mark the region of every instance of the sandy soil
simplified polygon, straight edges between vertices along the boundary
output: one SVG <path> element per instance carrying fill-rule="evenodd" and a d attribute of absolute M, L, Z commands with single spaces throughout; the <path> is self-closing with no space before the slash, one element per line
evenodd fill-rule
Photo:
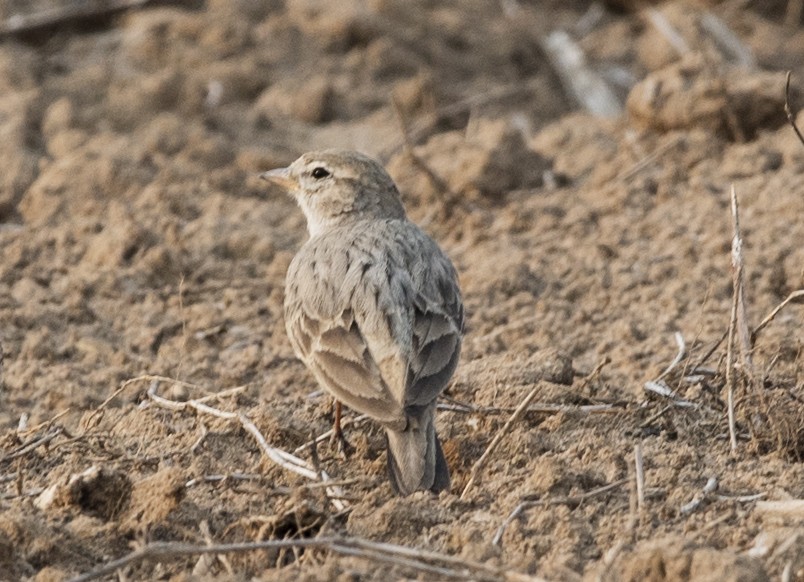
<path fill-rule="evenodd" d="M 0 580 L 66 580 L 153 541 L 208 543 L 348 536 L 424 549 L 481 563 L 498 574 L 472 572 L 475 577 L 534 576 L 555 580 L 804 580 L 804 516 L 762 502 L 804 499 L 804 305 L 791 302 L 755 339 L 751 367 L 741 363 L 736 374 L 736 453 L 729 452 L 725 342 L 714 347 L 729 327 L 732 305 L 730 187 L 740 198 L 748 323 L 751 328 L 791 293 L 804 287 L 804 148 L 784 118 L 784 70 L 793 70 L 793 109 L 804 106 L 804 29 L 786 1 L 683 1 L 655 5 L 681 38 L 674 47 L 632 2 L 428 0 L 318 1 L 209 0 L 167 3 L 6 37 L 0 43 L 0 401 Z M 291 162 L 302 151 L 333 146 L 353 148 L 381 157 L 403 191 L 410 214 L 448 250 L 460 272 L 468 317 L 464 354 L 437 421 L 454 480 L 452 493 L 394 498 L 386 481 L 383 436 L 376 426 L 361 422 L 347 432 L 356 452 L 341 461 L 327 442 L 297 453 L 341 482 L 348 507 L 339 511 L 323 489 L 270 461 L 239 422 L 155 405 L 147 390 L 179 402 L 243 387 L 206 404 L 248 416 L 272 446 L 291 452 L 330 428 L 330 402 L 291 352 L 281 315 L 284 270 L 306 235 L 303 218 L 291 201 L 261 184 L 257 172 Z M 119 580 L 340 580 L 441 579 L 441 574 L 318 548 L 145 560 L 122 567 Z M 580 111 L 547 58 L 542 39 L 558 28 L 569 32 L 627 108 L 621 116 L 605 120 Z M 510 429 L 466 496 L 460 497 L 473 466 L 513 411 L 534 388 L 533 405 Z M 713 14 L 753 52 L 748 66 L 706 30 Z M 676 333 L 686 342 L 686 356 L 663 379 L 676 396 L 664 397 L 645 390 L 645 382 L 658 379 L 677 354 Z M 0 19 L 44 3 L 0 2 Z M 637 445 L 645 465 L 641 504 L 635 483 Z M 531 504 L 506 521 L 523 500 Z M 459 565 L 437 563 L 462 576 Z"/>

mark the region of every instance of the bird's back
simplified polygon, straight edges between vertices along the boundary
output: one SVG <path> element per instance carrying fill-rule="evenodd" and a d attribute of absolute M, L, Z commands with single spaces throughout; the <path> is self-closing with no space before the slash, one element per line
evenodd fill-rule
<path fill-rule="evenodd" d="M 390 424 L 405 422 L 409 412 L 433 402 L 445 387 L 457 364 L 463 325 L 463 309 L 454 267 L 432 239 L 408 220 L 395 218 L 352 223 L 311 238 L 301 249 L 291 264 L 286 282 L 285 317 L 289 335 L 297 354 L 335 396 L 357 410 Z"/>

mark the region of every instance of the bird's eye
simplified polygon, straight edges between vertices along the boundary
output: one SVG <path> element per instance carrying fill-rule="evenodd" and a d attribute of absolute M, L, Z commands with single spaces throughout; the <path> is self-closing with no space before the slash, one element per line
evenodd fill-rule
<path fill-rule="evenodd" d="M 311 174 L 313 178 L 318 179 L 322 179 L 330 175 L 329 171 L 323 167 L 317 167 L 313 169 Z"/>

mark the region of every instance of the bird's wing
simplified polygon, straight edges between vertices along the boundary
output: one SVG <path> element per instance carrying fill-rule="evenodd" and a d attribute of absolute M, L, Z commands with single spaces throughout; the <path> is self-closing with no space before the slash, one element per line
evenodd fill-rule
<path fill-rule="evenodd" d="M 295 272 L 292 265 L 286 290 L 285 315 L 287 332 L 296 353 L 315 375 L 319 382 L 337 398 L 351 408 L 390 425 L 397 424 L 402 417 L 400 403 L 393 397 L 375 360 L 342 288 L 329 283 L 328 277 Z M 304 281 L 304 292 L 300 292 L 294 281 Z M 338 266 L 330 262 L 329 267 Z M 308 260 L 306 264 L 315 264 Z"/>
<path fill-rule="evenodd" d="M 353 302 L 371 351 L 385 381 L 397 399 L 410 413 L 415 408 L 430 405 L 445 388 L 457 365 L 460 353 L 464 316 L 461 296 L 454 267 L 432 239 L 410 222 L 392 222 L 373 256 L 375 262 L 364 275 L 369 284 L 365 296 L 356 295 Z M 372 319 L 365 314 L 379 313 L 381 317 Z M 393 245 L 392 249 L 382 250 L 384 244 Z M 366 303 L 370 309 L 360 309 Z"/>
<path fill-rule="evenodd" d="M 439 252 L 437 260 L 433 264 L 428 275 L 419 285 L 412 312 L 412 349 L 408 364 L 406 396 L 406 406 L 418 407 L 427 405 L 434 401 L 445 388 L 456 368 L 460 354 L 464 319 L 464 313 L 456 274 L 450 262 Z"/>

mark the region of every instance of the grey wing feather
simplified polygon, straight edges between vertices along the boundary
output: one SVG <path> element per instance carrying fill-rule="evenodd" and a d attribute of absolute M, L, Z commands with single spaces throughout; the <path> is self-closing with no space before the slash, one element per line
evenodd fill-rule
<path fill-rule="evenodd" d="M 421 292 L 414 303 L 413 318 L 412 356 L 409 363 L 406 396 L 406 405 L 416 407 L 425 406 L 435 400 L 444 389 L 456 368 L 460 354 L 463 325 L 463 308 L 454 270 L 446 258 L 441 255 L 443 262 L 435 268 L 428 279 L 430 292 L 426 298 Z"/>
<path fill-rule="evenodd" d="M 351 408 L 370 415 L 378 420 L 395 425 L 400 422 L 399 406 L 391 395 L 381 373 L 368 348 L 366 340 L 360 329 L 350 308 L 329 293 L 335 288 L 328 287 L 326 280 L 317 278 L 310 273 L 296 271 L 312 263 L 307 257 L 291 264 L 286 292 L 285 317 L 288 335 L 296 353 L 315 375 L 319 382 L 337 398 Z M 297 281 L 305 281 L 304 294 L 297 286 Z"/>

